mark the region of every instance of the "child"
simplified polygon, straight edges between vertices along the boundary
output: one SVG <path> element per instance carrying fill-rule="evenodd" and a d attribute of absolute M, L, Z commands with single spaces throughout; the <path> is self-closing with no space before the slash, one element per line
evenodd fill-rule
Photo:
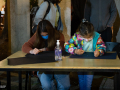
<path fill-rule="evenodd" d="M 70 53 L 72 54 L 76 54 L 80 55 L 84 53 L 85 52 L 94 52 L 94 56 L 97 57 L 103 55 L 106 50 L 106 48 L 105 44 L 102 39 L 99 33 L 95 32 L 94 29 L 93 25 L 91 23 L 84 20 L 83 20 L 79 27 L 79 32 L 76 32 L 69 41 L 64 44 L 65 50 Z M 90 72 L 78 72 L 79 84 L 80 90 L 91 90 L 91 86 L 93 78 L 93 74 Z"/>
<path fill-rule="evenodd" d="M 30 39 L 31 40 L 27 40 L 29 41 L 25 43 L 22 47 L 22 51 L 26 53 L 35 54 L 35 55 L 41 52 L 46 51 L 53 51 L 56 45 L 56 40 L 60 40 L 60 45 L 62 48 L 63 50 L 64 48 L 64 38 L 63 34 L 53 28 L 52 24 L 47 20 L 42 20 L 44 21 L 40 21 L 37 27 L 37 31 L 35 33 Z M 42 87 L 43 90 L 56 90 L 56 86 L 54 82 L 54 78 L 56 79 L 57 85 L 57 90 L 69 90 L 70 87 L 69 74 L 67 73 L 62 74 L 64 73 L 57 74 L 52 72 L 43 72 L 42 74 L 38 74 L 38 77 L 40 80 Z"/>

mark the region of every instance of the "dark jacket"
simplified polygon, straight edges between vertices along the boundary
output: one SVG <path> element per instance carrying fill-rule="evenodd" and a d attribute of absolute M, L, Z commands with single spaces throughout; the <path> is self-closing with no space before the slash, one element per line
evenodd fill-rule
<path fill-rule="evenodd" d="M 117 11 L 116 7 L 115 2 L 114 0 L 87 0 L 85 8 L 85 18 L 94 25 L 95 32 L 96 31 L 101 32 L 107 28 L 107 26 L 112 27 L 117 15 Z"/>

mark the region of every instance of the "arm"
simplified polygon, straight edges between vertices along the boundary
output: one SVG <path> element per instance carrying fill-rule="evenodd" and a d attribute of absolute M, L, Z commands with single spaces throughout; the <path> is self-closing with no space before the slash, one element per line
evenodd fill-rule
<path fill-rule="evenodd" d="M 100 56 L 104 54 L 106 52 L 106 48 L 105 44 L 100 36 L 97 41 L 96 48 L 100 53 Z"/>
<path fill-rule="evenodd" d="M 86 0 L 86 2 L 84 12 L 84 17 L 86 20 L 90 22 L 91 9 L 91 5 L 90 0 Z"/>
<path fill-rule="evenodd" d="M 30 50 L 34 49 L 33 48 L 34 42 L 36 38 L 36 32 L 27 42 L 26 41 L 22 47 L 22 51 L 26 53 L 30 53 Z"/>
<path fill-rule="evenodd" d="M 107 27 L 112 27 L 117 15 L 117 9 L 115 3 L 115 2 L 116 1 L 112 0 L 110 8 L 110 17 L 107 24 Z"/>
<path fill-rule="evenodd" d="M 40 7 L 37 12 L 34 20 L 34 25 L 38 25 L 38 24 L 43 18 L 47 10 L 48 6 L 48 2 L 43 2 L 40 6 Z"/>
<path fill-rule="evenodd" d="M 65 42 L 64 47 L 65 47 L 65 51 L 72 54 L 76 54 L 74 53 L 75 49 L 76 49 L 78 48 L 74 46 L 77 45 L 78 45 L 78 41 L 76 35 L 77 34 L 74 34 L 71 39 L 67 42 Z"/>

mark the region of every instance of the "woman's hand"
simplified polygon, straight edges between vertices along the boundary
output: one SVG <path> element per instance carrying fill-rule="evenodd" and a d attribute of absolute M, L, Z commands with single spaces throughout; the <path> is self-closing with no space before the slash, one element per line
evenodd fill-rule
<path fill-rule="evenodd" d="M 78 49 L 76 49 L 75 52 L 75 54 L 82 55 L 84 52 L 84 50 Z"/>
<path fill-rule="evenodd" d="M 94 56 L 97 57 L 101 54 L 100 53 L 97 48 L 94 52 Z"/>
<path fill-rule="evenodd" d="M 30 50 L 31 55 L 32 54 L 36 54 L 35 55 L 39 53 L 39 52 L 43 52 L 42 51 L 36 48 L 32 49 L 34 50 Z"/>
<path fill-rule="evenodd" d="M 41 51 L 46 51 L 46 48 L 40 48 L 42 49 L 38 49 Z"/>

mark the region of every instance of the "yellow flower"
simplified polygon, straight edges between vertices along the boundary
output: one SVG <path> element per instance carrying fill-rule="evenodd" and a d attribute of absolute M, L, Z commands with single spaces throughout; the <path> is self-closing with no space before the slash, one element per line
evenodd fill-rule
<path fill-rule="evenodd" d="M 81 45 L 83 45 L 83 39 L 81 42 Z"/>
<path fill-rule="evenodd" d="M 70 48 L 75 46 L 73 45 L 75 44 L 70 44 L 69 46 Z"/>

